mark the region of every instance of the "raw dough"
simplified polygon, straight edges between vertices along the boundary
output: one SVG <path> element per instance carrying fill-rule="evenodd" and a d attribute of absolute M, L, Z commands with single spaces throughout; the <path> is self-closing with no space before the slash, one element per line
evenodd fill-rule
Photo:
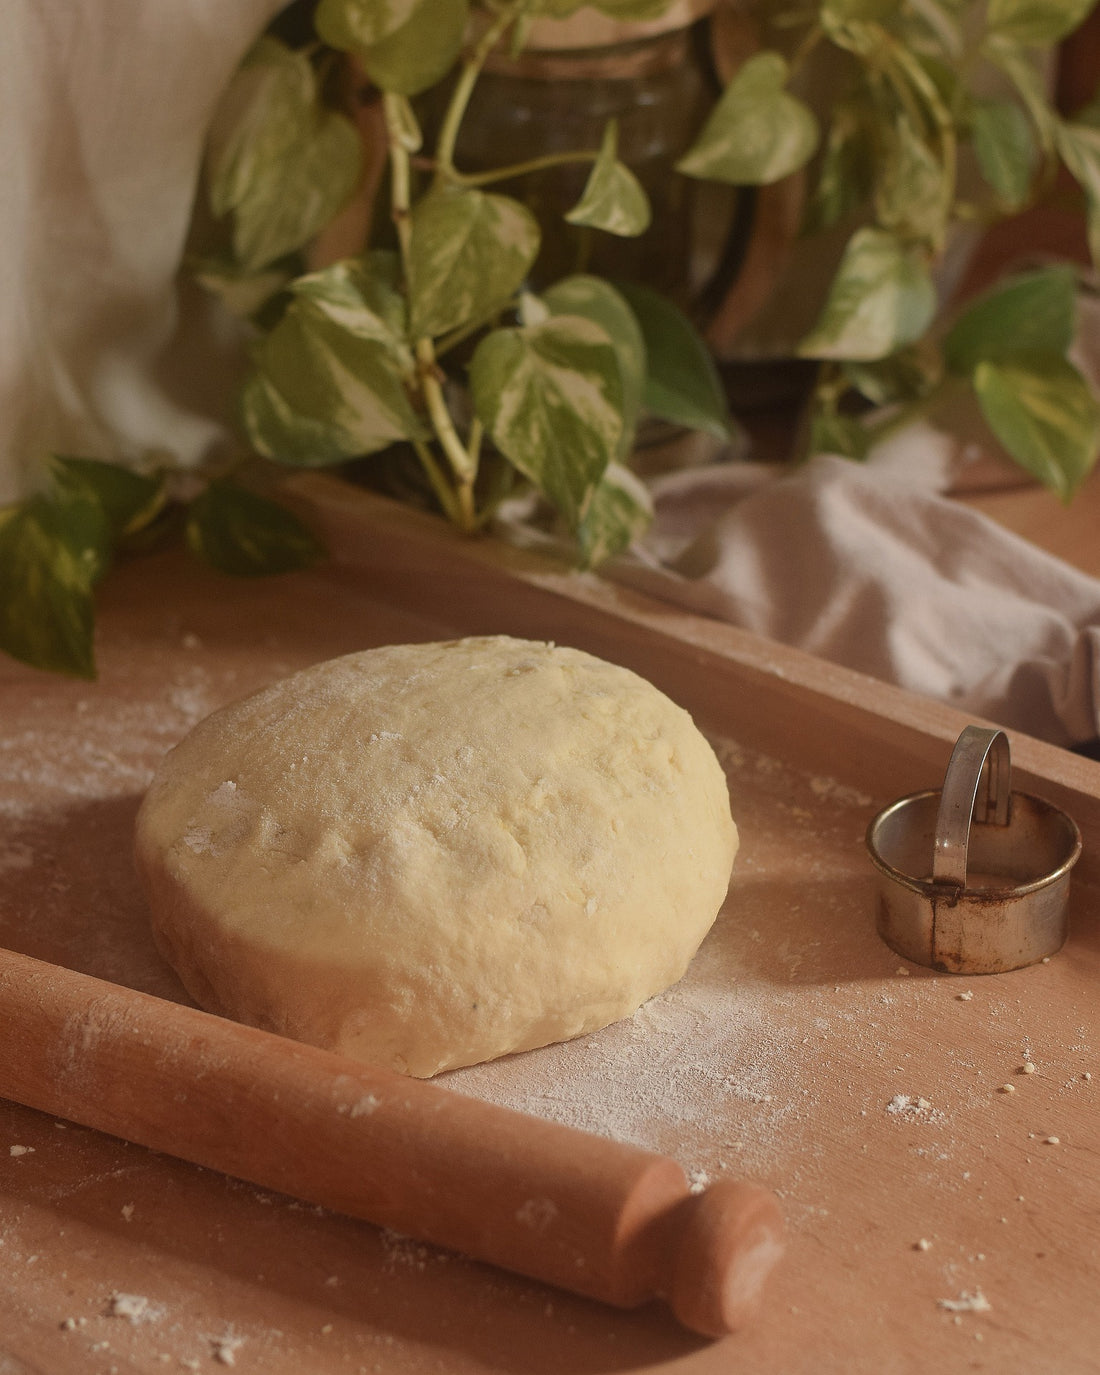
<path fill-rule="evenodd" d="M 688 714 L 637 675 L 577 650 L 502 636 L 368 650 L 315 666 L 208 717 L 164 759 L 137 818 L 136 852 L 159 946 L 201 1007 L 417 1077 L 577 1036 L 624 1016 L 680 978 L 723 903 L 738 842 L 722 768 Z"/>

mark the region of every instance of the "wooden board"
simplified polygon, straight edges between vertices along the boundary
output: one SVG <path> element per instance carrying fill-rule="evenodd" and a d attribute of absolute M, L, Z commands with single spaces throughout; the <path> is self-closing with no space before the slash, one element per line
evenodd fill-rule
<path fill-rule="evenodd" d="M 0 674 L 0 944 L 175 1000 L 185 996 L 152 947 L 128 855 L 133 815 L 155 759 L 209 709 L 309 662 L 376 643 L 501 631 L 573 643 L 640 670 L 695 713 L 726 765 L 744 844 L 729 902 L 684 982 L 627 1021 L 576 1042 L 445 1076 L 449 1087 L 673 1154 L 697 1179 L 752 1178 L 777 1190 L 788 1221 L 790 1248 L 755 1327 L 716 1344 L 688 1336 L 659 1305 L 624 1314 L 0 1101 L 0 1372 L 93 1372 L 236 1368 L 266 1372 L 579 1372 L 647 1370 L 670 1362 L 685 1372 L 878 1372 L 975 1369 L 1068 1375 L 1095 1369 L 1100 1248 L 1098 1045 L 1100 766 L 1014 734 L 1015 782 L 1070 809 L 1086 835 L 1069 944 L 1047 966 L 965 981 L 904 964 L 875 937 L 863 829 L 879 804 L 939 780 L 963 717 L 861 677 L 491 542 L 466 543 L 416 514 L 311 478 L 298 486 L 330 531 L 340 559 L 308 573 L 266 583 L 228 583 L 168 553 L 130 564 L 104 588 L 97 684 L 60 681 L 5 663 Z"/>

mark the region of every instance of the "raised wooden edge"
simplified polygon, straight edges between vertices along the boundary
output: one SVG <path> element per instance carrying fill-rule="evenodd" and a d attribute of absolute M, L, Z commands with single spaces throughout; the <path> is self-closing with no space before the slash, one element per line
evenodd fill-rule
<path fill-rule="evenodd" d="M 438 518 L 327 476 L 310 473 L 288 479 L 288 494 L 307 504 L 341 564 L 363 575 L 366 589 L 396 606 L 450 621 L 469 634 L 508 633 L 574 644 L 640 672 L 695 714 L 702 726 L 733 734 L 741 743 L 886 801 L 918 789 L 939 786 L 954 742 L 973 716 L 718 620 L 694 613 L 594 573 L 576 571 L 546 552 L 518 547 L 496 537 L 464 538 Z M 1084 838 L 1080 877 L 1100 878 L 1100 764 L 1020 732 L 1010 731 L 1015 787 L 1042 795 L 1074 817 Z"/>

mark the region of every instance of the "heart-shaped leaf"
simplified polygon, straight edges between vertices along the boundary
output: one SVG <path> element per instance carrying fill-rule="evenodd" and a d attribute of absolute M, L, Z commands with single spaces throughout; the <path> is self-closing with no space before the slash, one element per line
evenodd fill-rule
<path fill-rule="evenodd" d="M 1081 187 L 1086 202 L 1088 239 L 1093 265 L 1100 265 L 1100 128 L 1080 123 L 1065 123 L 1058 126 L 1056 137 L 1058 151 L 1069 171 Z"/>
<path fill-rule="evenodd" d="M 1087 383 L 1067 359 L 1038 354 L 1016 362 L 980 362 L 973 375 L 974 390 L 986 420 L 1004 447 L 1026 471 L 1067 501 L 1094 466 L 1100 447 L 1100 408 Z"/>
<path fill-rule="evenodd" d="M 94 678 L 92 586 L 104 567 L 106 535 L 104 519 L 93 503 L 82 500 L 53 500 L 41 493 L 21 505 L 0 512 L 0 586 L 8 590 L 0 599 L 0 649 L 18 660 L 43 669 L 89 679 Z"/>
<path fill-rule="evenodd" d="M 524 280 L 538 252 L 540 237 L 537 221 L 526 207 L 510 198 L 473 189 L 443 189 L 429 193 L 416 204 L 411 215 L 410 303 L 411 329 L 415 336 L 437 336 L 477 319 L 483 319 L 508 302 Z"/>
<path fill-rule="evenodd" d="M 293 293 L 349 334 L 361 339 L 377 342 L 393 353 L 402 368 L 412 370 L 412 354 L 406 343 L 406 306 L 400 290 L 400 259 L 394 251 L 376 250 L 363 257 L 338 262 L 320 271 L 297 278 L 292 285 Z"/>
<path fill-rule="evenodd" d="M 50 488 L 52 495 L 94 503 L 103 514 L 112 541 L 134 534 L 152 521 L 163 508 L 166 494 L 164 476 L 138 473 L 118 464 L 78 457 L 53 456 L 49 462 Z"/>
<path fill-rule="evenodd" d="M 880 126 L 880 138 L 884 146 L 874 196 L 876 218 L 883 228 L 900 232 L 909 237 L 920 238 L 932 244 L 939 244 L 944 237 L 952 190 L 951 182 L 937 153 L 921 135 L 906 112 L 899 109 L 890 124 Z"/>
<path fill-rule="evenodd" d="M 1007 209 L 1015 209 L 1024 205 L 1029 196 L 1038 160 L 1038 149 L 1030 121 L 1017 103 L 1007 99 L 976 100 L 971 110 L 970 131 L 974 153 L 983 177 Z"/>
<path fill-rule="evenodd" d="M 238 263 L 254 273 L 302 246 L 342 208 L 356 186 L 361 166 L 361 146 L 354 126 L 344 116 L 321 106 L 316 80 L 308 59 L 272 37 L 263 37 L 243 64 L 220 105 L 211 130 L 208 154 L 211 205 L 216 215 L 233 214 L 233 250 Z"/>
<path fill-rule="evenodd" d="M 720 440 L 729 440 L 733 433 L 726 396 L 713 359 L 704 342 L 682 311 L 653 289 L 636 284 L 618 280 L 615 285 L 631 307 L 642 333 L 645 347 L 647 372 L 643 392 L 643 405 L 648 412 L 664 420 L 709 434 Z"/>
<path fill-rule="evenodd" d="M 882 358 L 918 338 L 929 325 L 936 311 L 936 294 L 925 260 L 891 234 L 871 227 L 857 231 L 846 248 L 818 323 L 797 349 L 803 357 L 867 361 Z"/>
<path fill-rule="evenodd" d="M 1065 355 L 1073 340 L 1076 316 L 1076 273 L 1068 265 L 1059 265 L 1016 276 L 998 284 L 976 301 L 959 317 L 944 340 L 944 359 L 950 371 L 967 376 L 983 361 L 998 362 L 1030 354 Z"/>
<path fill-rule="evenodd" d="M 370 48 L 404 26 L 413 16 L 421 0 L 320 0 L 314 15 L 314 24 L 319 37 L 330 46 L 342 50 L 360 50 Z"/>
<path fill-rule="evenodd" d="M 659 18 L 665 15 L 670 7 L 671 0 L 589 0 L 591 7 L 611 17 L 622 20 L 637 20 L 641 21 Z"/>
<path fill-rule="evenodd" d="M 1022 46 L 1044 47 L 1056 44 L 1078 27 L 1093 8 L 1096 0 L 989 0 L 985 17 L 988 31 Z"/>
<path fill-rule="evenodd" d="M 622 237 L 635 237 L 645 232 L 651 221 L 650 207 L 645 191 L 629 168 L 617 159 L 617 123 L 612 119 L 606 127 L 598 157 L 592 168 L 580 201 L 564 217 L 569 223 L 594 227 Z"/>
<path fill-rule="evenodd" d="M 837 102 L 832 111 L 820 166 L 803 219 L 803 232 L 809 234 L 824 231 L 868 201 L 873 191 L 873 161 L 874 139 L 866 108 L 857 102 Z"/>
<path fill-rule="evenodd" d="M 477 415 L 497 448 L 552 501 L 573 529 L 577 528 L 595 486 L 617 454 L 623 428 L 620 371 L 615 349 L 606 331 L 592 321 L 581 317 L 555 316 L 536 326 L 494 330 L 479 343 L 470 364 L 471 395 Z"/>
<path fill-rule="evenodd" d="M 287 572 L 309 566 L 325 554 L 324 546 L 296 515 L 285 507 L 233 482 L 219 479 L 213 482 L 189 505 L 184 536 L 193 553 L 219 571 L 241 577 L 265 576 Z"/>
<path fill-rule="evenodd" d="M 646 349 L 643 335 L 634 312 L 620 292 L 604 279 L 585 274 L 578 274 L 561 280 L 544 293 L 543 300 L 551 314 L 580 316 L 592 320 L 606 331 L 614 347 L 620 375 L 623 430 L 617 457 L 624 460 L 632 448 L 637 423 L 641 410 L 646 374 Z"/>
<path fill-rule="evenodd" d="M 325 465 L 350 456 L 379 451 L 400 438 L 423 438 L 426 429 L 410 403 L 407 387 L 414 364 L 403 331 L 403 304 L 393 284 L 394 256 L 372 254 L 366 263 L 342 263 L 296 282 L 296 297 L 273 330 L 259 341 L 254 353 L 256 369 L 246 384 L 241 402 L 244 425 L 257 451 L 278 461 L 305 466 Z"/>
<path fill-rule="evenodd" d="M 468 0 L 420 0 L 406 22 L 369 47 L 352 45 L 373 82 L 383 91 L 404 96 L 415 96 L 439 82 L 455 64 L 461 54 L 469 17 Z"/>
<path fill-rule="evenodd" d="M 729 83 L 694 145 L 677 163 L 678 170 L 691 176 L 737 184 L 769 185 L 803 166 L 815 152 L 819 137 L 817 120 L 807 106 L 784 90 L 789 73 L 787 62 L 776 52 L 762 52 L 748 59 Z"/>
<path fill-rule="evenodd" d="M 611 463 L 593 491 L 576 533 L 584 567 L 594 567 L 623 551 L 648 528 L 653 516 L 653 505 L 648 489 L 628 468 L 618 463 Z"/>

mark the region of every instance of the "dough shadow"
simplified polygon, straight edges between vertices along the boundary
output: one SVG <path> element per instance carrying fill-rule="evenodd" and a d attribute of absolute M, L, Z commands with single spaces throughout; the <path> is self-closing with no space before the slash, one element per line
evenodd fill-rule
<path fill-rule="evenodd" d="M 734 981 L 742 973 L 783 988 L 793 985 L 835 985 L 889 977 L 903 961 L 880 939 L 875 926 L 875 892 L 873 879 L 849 878 L 808 881 L 778 879 L 772 875 L 737 881 L 687 976 Z M 920 966 L 910 965 L 911 974 L 920 974 Z"/>
<path fill-rule="evenodd" d="M 132 860 L 134 821 L 142 795 L 132 794 L 31 813 L 5 827 L 0 844 L 0 944 L 13 951 L 178 1002 L 190 1002 L 176 975 L 158 953 L 151 934 L 146 907 Z"/>

